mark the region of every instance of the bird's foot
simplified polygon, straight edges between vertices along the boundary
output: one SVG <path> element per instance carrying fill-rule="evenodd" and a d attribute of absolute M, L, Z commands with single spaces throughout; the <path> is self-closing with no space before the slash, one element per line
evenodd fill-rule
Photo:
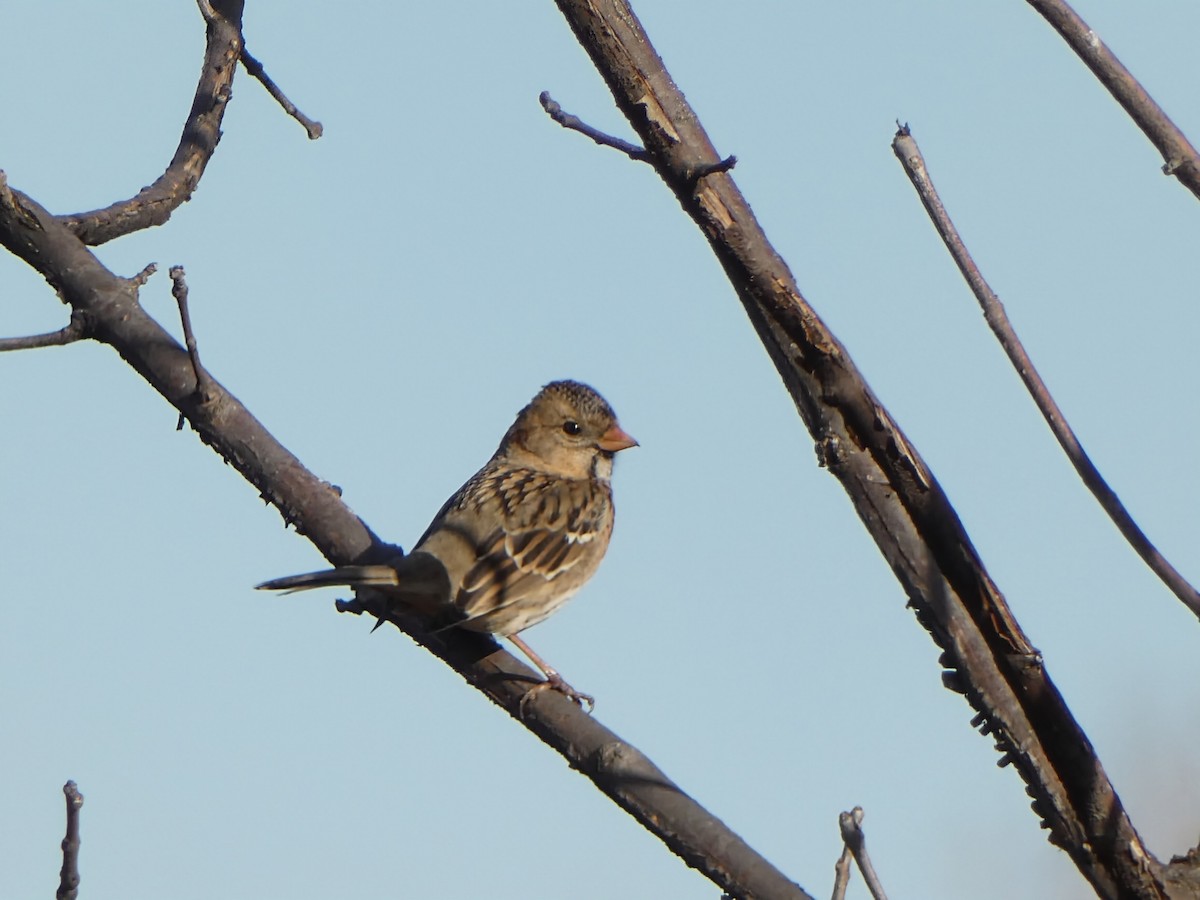
<path fill-rule="evenodd" d="M 521 718 L 525 717 L 527 705 L 538 694 L 548 690 L 552 690 L 562 694 L 582 708 L 586 703 L 587 712 L 591 713 L 594 709 L 595 702 L 592 696 L 578 691 L 565 681 L 555 670 L 551 669 L 547 674 L 547 680 L 534 685 L 523 695 L 519 703 L 519 710 Z"/>

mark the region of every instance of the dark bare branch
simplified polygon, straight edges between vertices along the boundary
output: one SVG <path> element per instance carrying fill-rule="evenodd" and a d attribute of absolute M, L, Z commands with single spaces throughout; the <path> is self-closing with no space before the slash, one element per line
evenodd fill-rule
<path fill-rule="evenodd" d="M 231 84 L 242 47 L 241 24 L 243 0 L 200 0 L 199 5 L 207 26 L 207 45 L 200 78 L 178 147 L 165 172 L 150 185 L 131 198 L 117 202 L 103 209 L 62 216 L 61 220 L 86 244 L 98 245 L 132 232 L 165 223 L 176 209 L 190 198 L 200 180 L 220 138 L 220 126 L 231 92 Z"/>
<path fill-rule="evenodd" d="M 75 782 L 69 780 L 62 789 L 66 800 L 66 814 L 67 820 L 65 836 L 61 844 L 63 855 L 63 861 L 60 873 L 60 883 L 56 893 L 56 900 L 76 900 L 80 881 L 78 858 L 80 846 L 79 825 L 79 814 L 85 798 L 78 790 Z"/>
<path fill-rule="evenodd" d="M 1065 0 L 1027 0 L 1030 6 L 1043 16 L 1091 70 L 1164 157 L 1163 172 L 1168 175 L 1173 175 L 1200 199 L 1200 160 L 1194 147 L 1162 109 L 1098 36 Z"/>
<path fill-rule="evenodd" d="M 839 826 L 845 846 L 852 855 L 874 900 L 886 900 L 886 894 L 869 858 L 865 844 L 865 835 L 861 826 L 864 814 L 861 807 L 855 807 L 852 811 L 840 813 Z"/>
<path fill-rule="evenodd" d="M 628 4 L 617 0 L 556 0 L 649 153 L 652 164 L 709 241 L 817 444 L 819 460 L 840 480 L 865 525 L 904 588 L 919 621 L 943 649 L 942 662 L 954 672 L 950 684 L 963 691 L 1006 759 L 1013 762 L 1035 797 L 1035 809 L 1049 826 L 1052 841 L 1063 847 L 1102 898 L 1162 895 L 1162 866 L 1143 845 L 1092 748 L 983 565 L 950 502 L 930 470 L 868 386 L 847 353 L 798 290 L 793 275 L 771 245 L 731 177 L 695 179 L 694 174 L 720 160 L 694 112 L 672 80 Z"/>
<path fill-rule="evenodd" d="M 1000 300 L 985 280 L 948 215 L 933 184 L 921 153 L 907 126 L 902 126 L 895 136 L 893 148 L 944 243 L 980 305 L 986 320 L 1077 473 L 1128 542 L 1148 566 L 1193 613 L 1200 618 L 1200 593 L 1165 559 L 1140 528 L 1087 454 L 1056 403 L 1016 334 Z"/>
<path fill-rule="evenodd" d="M 66 226 L 25 195 L 10 189 L 0 191 L 0 243 L 37 270 L 77 314 L 88 316 L 92 336 L 113 348 L 177 409 L 186 414 L 202 438 L 245 476 L 301 533 L 308 535 L 330 561 L 350 562 L 371 550 L 373 536 L 325 483 L 308 473 L 295 457 L 278 444 L 254 417 L 214 379 L 212 383 L 212 401 L 201 405 L 195 391 L 196 377 L 188 353 L 137 303 L 137 282 L 109 272 Z"/>
<path fill-rule="evenodd" d="M 539 96 L 539 102 L 551 119 L 564 127 L 578 132 L 588 137 L 598 144 L 616 149 L 637 161 L 647 161 L 649 157 L 648 151 L 624 140 L 607 134 L 589 125 L 574 115 L 566 112 L 560 106 L 550 95 L 548 91 L 543 91 Z"/>
<path fill-rule="evenodd" d="M 297 108 L 269 76 L 261 62 L 251 55 L 244 45 L 241 52 L 241 60 L 248 73 L 259 81 L 285 112 L 297 121 L 305 128 L 309 139 L 314 140 L 320 138 L 323 133 L 323 125 L 318 121 L 312 120 Z"/>

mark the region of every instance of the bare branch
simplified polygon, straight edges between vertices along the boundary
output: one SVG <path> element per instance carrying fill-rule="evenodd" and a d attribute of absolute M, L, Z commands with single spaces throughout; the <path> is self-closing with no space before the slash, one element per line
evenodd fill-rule
<path fill-rule="evenodd" d="M 840 813 L 839 826 L 845 846 L 853 856 L 874 900 L 886 900 L 886 894 L 874 870 L 865 846 L 865 835 L 861 827 L 864 814 L 862 808 L 856 806 L 852 811 Z"/>
<path fill-rule="evenodd" d="M 242 0 L 199 0 L 199 6 L 207 26 L 207 45 L 199 82 L 174 156 L 163 174 L 133 197 L 98 210 L 61 216 L 61 220 L 86 244 L 97 245 L 138 230 L 166 223 L 175 209 L 191 198 L 220 139 L 220 126 L 231 92 L 231 85 L 242 46 L 241 26 Z"/>
<path fill-rule="evenodd" d="M 326 558 L 335 563 L 349 563 L 369 552 L 376 539 L 327 484 L 308 473 L 295 457 L 280 445 L 251 414 L 215 380 L 211 381 L 212 402 L 201 404 L 195 390 L 196 376 L 189 354 L 137 303 L 137 279 L 121 278 L 108 271 L 66 226 L 25 194 L 9 189 L 0 191 L 0 243 L 37 270 L 76 312 L 89 318 L 92 337 L 116 348 L 123 358 L 175 407 L 186 414 L 201 438 L 248 479 L 300 533 L 309 535 Z"/>
<path fill-rule="evenodd" d="M 200 364 L 197 345 L 192 328 L 188 303 L 188 290 L 185 270 L 180 264 L 171 268 L 169 273 L 173 283 L 172 293 L 176 300 L 179 309 L 186 347 L 195 377 L 196 391 L 201 402 L 207 402 L 213 396 L 212 379 Z"/>
<path fill-rule="evenodd" d="M 243 46 L 241 53 L 241 61 L 248 73 L 259 81 L 286 113 L 298 121 L 305 129 L 310 140 L 319 139 L 323 133 L 323 127 L 321 123 L 311 119 L 298 109 L 267 74 L 263 65 Z"/>
<path fill-rule="evenodd" d="M 79 828 L 79 812 L 85 799 L 78 790 L 75 782 L 69 780 L 62 789 L 66 799 L 66 808 L 67 822 L 65 836 L 61 844 L 63 855 L 63 861 L 60 873 L 60 884 L 56 893 L 56 900 L 76 900 L 80 881 L 78 866 L 78 857 L 80 845 Z"/>
<path fill-rule="evenodd" d="M 1175 176 L 1200 199 L 1200 157 L 1193 146 L 1162 109 L 1098 36 L 1065 0 L 1027 0 L 1030 6 L 1043 16 L 1091 70 L 1164 157 L 1163 173 Z"/>
<path fill-rule="evenodd" d="M 799 292 L 794 277 L 770 243 L 731 177 L 695 179 L 695 173 L 720 160 L 694 111 L 667 72 L 632 10 L 621 0 L 555 0 L 649 152 L 651 162 L 708 239 L 816 443 L 819 461 L 841 481 L 863 522 L 905 590 L 919 621 L 944 650 L 941 660 L 953 673 L 948 685 L 963 691 L 1006 759 L 1013 762 L 1035 797 L 1035 810 L 1047 821 L 1052 841 L 1064 848 L 1101 897 L 1162 895 L 1161 865 L 1144 847 L 1089 742 L 1046 671 L 1040 654 L 1025 636 L 979 558 L 954 509 L 929 468 L 863 379 L 846 351 Z"/>
<path fill-rule="evenodd" d="M 267 75 L 259 61 L 245 51 L 242 30 L 243 0 L 196 0 L 206 25 L 207 45 L 198 85 L 175 154 L 162 175 L 132 198 L 116 202 L 105 208 L 60 217 L 85 244 L 98 245 L 132 232 L 165 223 L 176 209 L 191 198 L 219 142 L 221 125 L 239 59 L 290 115 L 303 124 L 311 140 L 321 136 L 322 126 L 299 111 Z"/>
<path fill-rule="evenodd" d="M 338 612 L 371 615 L 395 625 L 458 670 L 473 686 L 489 695 L 515 719 L 564 756 L 576 768 L 690 866 L 698 870 L 733 897 L 758 897 L 764 900 L 811 900 L 810 896 L 771 865 L 723 823 L 674 783 L 641 751 L 612 732 L 566 697 L 555 692 L 541 692 L 529 700 L 529 686 L 544 683 L 539 675 L 502 650 L 488 637 L 467 632 L 441 632 L 433 636 L 422 631 L 384 596 L 359 594 L 355 599 L 336 601 Z"/>
<path fill-rule="evenodd" d="M 1039 374 L 1015 332 L 1000 300 L 987 283 L 965 246 L 936 191 L 919 148 L 908 127 L 903 125 L 894 137 L 893 148 L 942 239 L 979 303 L 985 318 L 1077 473 L 1128 542 L 1148 566 L 1193 613 L 1200 618 L 1200 594 L 1162 555 L 1142 531 L 1086 453 Z"/>
<path fill-rule="evenodd" d="M 188 289 L 185 278 L 185 272 L 182 266 L 177 265 L 171 268 L 169 273 L 173 283 L 172 293 L 176 300 L 179 309 L 185 344 L 195 377 L 197 399 L 202 405 L 210 402 L 214 395 L 211 378 L 200 363 L 197 344 L 192 329 L 188 304 Z M 177 431 L 182 430 L 185 420 L 184 412 L 180 412 L 176 427 Z"/>
<path fill-rule="evenodd" d="M 0 352 L 66 345 L 89 337 L 86 316 L 73 312 L 68 325 L 57 331 L 43 334 L 24 337 L 0 338 Z"/>
<path fill-rule="evenodd" d="M 588 137 L 598 144 L 616 149 L 625 154 L 631 159 L 638 161 L 649 161 L 649 151 L 621 139 L 604 133 L 587 124 L 577 117 L 564 111 L 561 107 L 550 95 L 548 91 L 543 91 L 539 96 L 539 101 L 546 112 L 553 120 L 567 129 L 574 130 Z"/>
<path fill-rule="evenodd" d="M 835 865 L 835 879 L 832 894 L 832 900 L 844 900 L 851 871 L 852 854 L 848 845 L 844 844 L 838 860 Z"/>

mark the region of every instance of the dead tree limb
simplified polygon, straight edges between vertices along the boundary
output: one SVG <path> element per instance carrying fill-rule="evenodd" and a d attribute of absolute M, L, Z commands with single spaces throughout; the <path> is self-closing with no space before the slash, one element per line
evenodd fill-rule
<path fill-rule="evenodd" d="M 946 685 L 964 693 L 979 714 L 976 720 L 995 740 L 1004 762 L 1016 765 L 1054 842 L 1064 848 L 1101 897 L 1165 897 L 1162 866 L 1146 850 L 1086 736 L 1049 677 L 1039 652 L 1026 638 L 985 569 L 954 510 L 930 470 L 868 386 L 847 353 L 802 296 L 789 269 L 774 250 L 728 173 L 706 174 L 721 160 L 695 114 L 673 81 L 630 7 L 620 0 L 556 0 L 559 7 L 650 154 L 650 162 L 709 241 L 813 437 L 820 462 L 837 477 L 903 587 L 919 620 L 942 649 Z"/>

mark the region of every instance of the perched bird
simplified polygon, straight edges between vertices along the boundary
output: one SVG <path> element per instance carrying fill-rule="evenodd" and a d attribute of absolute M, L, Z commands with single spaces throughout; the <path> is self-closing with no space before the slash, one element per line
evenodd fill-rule
<path fill-rule="evenodd" d="M 492 458 L 445 503 L 411 553 L 387 565 L 348 566 L 271 580 L 256 587 L 269 590 L 297 590 L 340 585 L 381 590 L 395 597 L 402 608 L 438 622 L 450 617 L 450 626 L 507 637 L 543 672 L 547 679 L 527 694 L 550 688 L 581 704 L 593 705 L 592 698 L 573 689 L 517 635 L 555 612 L 594 574 L 608 546 L 615 518 L 610 481 L 615 453 L 638 445 L 619 425 L 611 407 L 593 388 L 568 379 L 547 384 L 516 417 Z"/>

